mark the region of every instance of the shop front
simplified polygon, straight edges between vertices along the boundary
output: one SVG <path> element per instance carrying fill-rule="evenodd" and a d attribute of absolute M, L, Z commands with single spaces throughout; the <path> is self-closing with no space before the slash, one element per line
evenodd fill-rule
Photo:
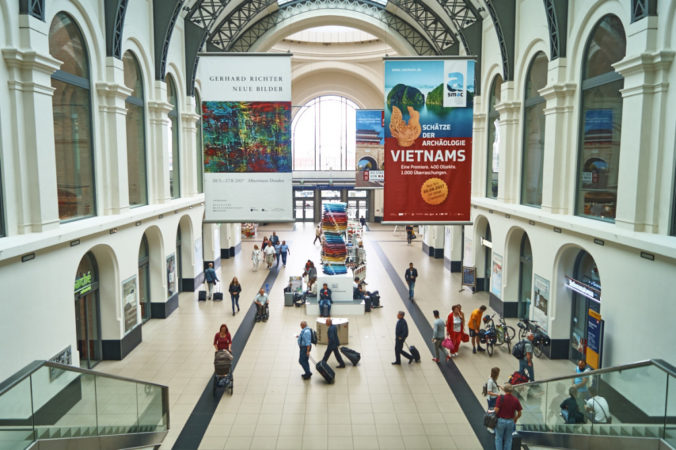
<path fill-rule="evenodd" d="M 572 304 L 569 358 L 572 362 L 584 358 L 589 337 L 588 320 L 590 310 L 600 314 L 601 306 L 601 286 L 598 269 L 594 260 L 590 254 L 583 250 L 577 255 L 573 269 L 572 276 L 566 276 L 565 287 L 572 292 Z"/>
<path fill-rule="evenodd" d="M 100 326 L 100 314 L 98 270 L 94 255 L 89 251 L 82 259 L 78 267 L 74 284 L 75 315 L 77 347 L 79 354 L 80 368 L 92 369 L 102 358 L 102 348 Z"/>

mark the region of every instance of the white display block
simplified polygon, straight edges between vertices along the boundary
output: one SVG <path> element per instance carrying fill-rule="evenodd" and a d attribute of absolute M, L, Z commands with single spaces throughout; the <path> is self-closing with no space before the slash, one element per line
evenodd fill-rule
<path fill-rule="evenodd" d="M 335 308 L 337 302 L 346 301 L 353 302 L 353 283 L 354 283 L 352 274 L 348 272 L 348 273 L 340 275 L 318 275 L 317 282 L 317 293 L 322 289 L 324 283 L 327 283 L 328 287 L 332 292 L 332 298 L 333 304 L 332 308 Z"/>
<path fill-rule="evenodd" d="M 354 301 L 333 303 L 331 307 L 331 315 L 334 316 L 365 315 L 365 304 L 363 300 L 360 302 Z M 319 309 L 317 301 L 313 302 L 306 302 L 305 307 L 307 316 L 319 316 Z"/>
<path fill-rule="evenodd" d="M 349 320 L 346 318 L 342 318 L 332 317 L 332 322 L 337 328 L 338 339 L 340 345 L 349 345 Z M 328 345 L 328 328 L 325 317 L 320 317 L 316 319 L 316 328 L 318 344 Z"/>

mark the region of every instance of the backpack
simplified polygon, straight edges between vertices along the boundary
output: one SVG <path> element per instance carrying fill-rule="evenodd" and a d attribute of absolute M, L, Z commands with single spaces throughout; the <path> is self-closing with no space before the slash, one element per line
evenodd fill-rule
<path fill-rule="evenodd" d="M 484 397 L 488 395 L 487 384 L 487 382 L 483 384 L 482 391 L 482 396 L 484 396 Z"/>
<path fill-rule="evenodd" d="M 513 386 L 524 383 L 528 383 L 530 381 L 528 377 L 524 374 L 518 371 L 515 371 L 510 377 L 508 381 Z"/>
<path fill-rule="evenodd" d="M 317 334 L 315 330 L 314 329 L 310 329 L 311 333 L 311 343 L 314 345 L 316 345 L 318 341 L 317 336 Z"/>
<path fill-rule="evenodd" d="M 525 341 L 523 340 L 515 344 L 512 350 L 512 355 L 516 358 L 520 360 L 524 358 L 526 356 L 525 347 Z"/>

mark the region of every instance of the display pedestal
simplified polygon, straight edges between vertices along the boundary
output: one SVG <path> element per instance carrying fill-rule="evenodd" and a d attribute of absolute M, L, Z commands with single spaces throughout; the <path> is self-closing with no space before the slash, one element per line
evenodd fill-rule
<path fill-rule="evenodd" d="M 324 283 L 326 283 L 331 291 L 331 297 L 334 303 L 342 301 L 353 301 L 353 283 L 354 283 L 352 274 L 348 272 L 349 273 L 338 275 L 320 275 L 317 279 L 317 292 L 321 291 Z"/>
<path fill-rule="evenodd" d="M 362 300 L 354 300 L 349 302 L 334 302 L 331 307 L 331 311 L 332 317 L 336 315 L 344 316 L 349 315 L 365 315 L 365 302 Z M 305 303 L 306 315 L 317 316 L 319 315 L 319 308 L 317 300 L 312 301 L 308 301 Z"/>
<path fill-rule="evenodd" d="M 338 318 L 332 317 L 332 322 L 337 328 L 339 343 L 341 345 L 348 345 L 349 331 L 348 333 L 349 321 L 345 318 Z M 316 328 L 318 344 L 328 345 L 328 327 L 326 324 L 326 318 L 321 317 L 316 319 Z"/>

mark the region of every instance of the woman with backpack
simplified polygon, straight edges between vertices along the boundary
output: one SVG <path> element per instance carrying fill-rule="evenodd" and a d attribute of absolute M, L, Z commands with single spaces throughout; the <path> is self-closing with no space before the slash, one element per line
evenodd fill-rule
<path fill-rule="evenodd" d="M 490 377 L 484 386 L 484 390 L 483 395 L 486 397 L 488 409 L 490 410 L 494 408 L 497 400 L 500 394 L 500 387 L 497 382 L 497 379 L 500 373 L 500 367 L 492 367 Z"/>

